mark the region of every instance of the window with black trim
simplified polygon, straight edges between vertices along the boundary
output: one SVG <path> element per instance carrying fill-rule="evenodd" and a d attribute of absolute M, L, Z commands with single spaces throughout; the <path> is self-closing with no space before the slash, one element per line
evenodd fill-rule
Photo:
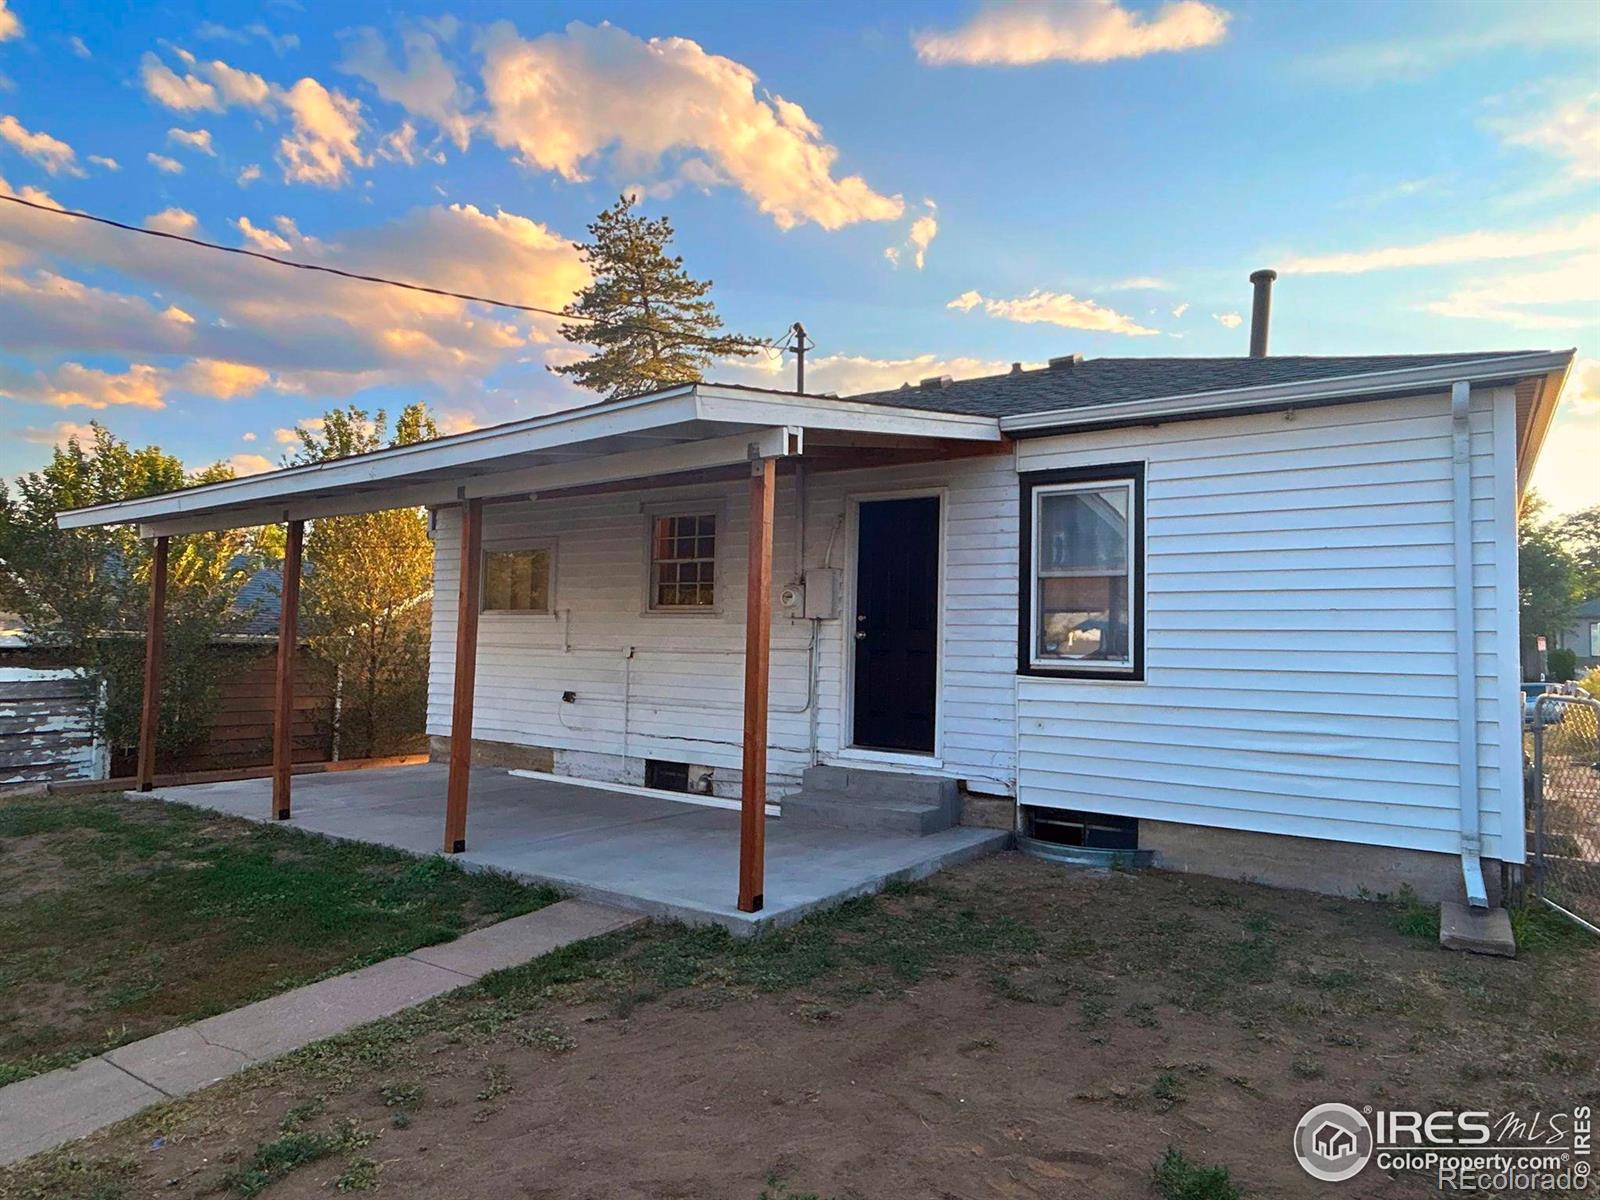
<path fill-rule="evenodd" d="M 1143 464 L 1115 465 L 1023 475 L 1019 671 L 1031 674 L 1124 678 L 1143 678 L 1143 565 Z"/>
<path fill-rule="evenodd" d="M 650 607 L 655 610 L 707 610 L 715 606 L 716 513 L 702 512 L 685 514 L 662 514 L 653 516 L 650 557 Z"/>
<path fill-rule="evenodd" d="M 485 551 L 484 559 L 482 611 L 489 612 L 548 614 L 552 612 L 553 548 L 547 545 Z"/>

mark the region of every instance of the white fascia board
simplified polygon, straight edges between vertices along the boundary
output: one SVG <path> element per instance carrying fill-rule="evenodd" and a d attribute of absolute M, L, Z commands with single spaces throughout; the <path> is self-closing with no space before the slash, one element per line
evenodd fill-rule
<path fill-rule="evenodd" d="M 141 521 L 139 534 L 146 538 L 343 515 L 398 508 L 452 504 L 465 499 L 491 499 L 726 466 L 755 459 L 783 457 L 803 453 L 803 431 L 796 427 L 771 427 L 723 437 L 682 442 L 667 446 L 605 455 L 583 460 L 470 476 L 458 481 L 441 481 L 294 500 Z"/>
<path fill-rule="evenodd" d="M 396 482 L 414 474 L 477 464 L 517 454 L 646 430 L 695 418 L 694 384 L 687 384 L 678 389 L 490 427 L 407 446 L 394 447 L 344 459 L 304 465 L 138 499 L 71 510 L 57 515 L 58 526 L 65 529 L 144 521 L 262 503 L 279 503 L 329 489 Z"/>
<path fill-rule="evenodd" d="M 713 421 L 735 421 L 766 425 L 796 425 L 811 428 L 919 436 L 953 440 L 999 442 L 1003 439 L 1000 424 L 994 417 L 952 413 L 799 394 L 778 394 L 750 391 L 726 385 L 701 385 L 696 392 L 701 419 Z"/>
<path fill-rule="evenodd" d="M 1229 412 L 1291 404 L 1361 398 L 1436 387 L 1446 391 L 1455 382 L 1475 383 L 1565 370 L 1574 353 L 1570 350 L 1440 364 L 1298 382 L 1175 395 L 1109 404 L 1083 406 L 1000 418 L 999 427 L 1007 433 L 1066 429 L 1080 425 L 1198 417 L 1220 410 Z"/>

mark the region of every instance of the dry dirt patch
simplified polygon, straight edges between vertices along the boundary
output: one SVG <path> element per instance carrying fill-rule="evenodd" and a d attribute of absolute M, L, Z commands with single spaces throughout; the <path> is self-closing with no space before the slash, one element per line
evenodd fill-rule
<path fill-rule="evenodd" d="M 1593 1093 L 1600 1042 L 1593 1004 L 1599 955 L 1585 941 L 1539 923 L 1543 945 L 1516 962 L 1455 956 L 1402 931 L 1416 911 L 1177 876 L 1077 874 L 1009 854 L 948 873 L 925 885 L 854 903 L 753 945 L 705 931 L 653 926 L 580 945 L 290 1058 L 0 1176 L 6 1195 L 78 1197 L 325 1196 L 331 1188 L 433 1198 L 536 1197 L 1053 1197 L 1152 1196 L 1151 1167 L 1173 1146 L 1196 1162 L 1224 1165 L 1244 1196 L 1322 1195 L 1289 1156 L 1289 1135 L 1303 1110 L 1321 1100 L 1550 1109 Z M 1421 1178 L 1387 1179 L 1373 1169 L 1341 1191 L 1350 1197 L 1431 1195 Z"/>

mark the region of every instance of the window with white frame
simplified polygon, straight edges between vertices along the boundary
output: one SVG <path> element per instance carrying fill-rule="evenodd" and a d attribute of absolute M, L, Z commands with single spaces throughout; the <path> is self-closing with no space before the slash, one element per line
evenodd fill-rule
<path fill-rule="evenodd" d="M 1025 588 L 1019 643 L 1019 669 L 1030 673 L 1142 678 L 1142 536 L 1141 531 L 1142 467 L 1136 465 L 1047 473 L 1024 478 Z"/>
<path fill-rule="evenodd" d="M 484 557 L 482 609 L 486 612 L 549 614 L 553 611 L 552 587 L 554 558 L 553 548 L 549 543 L 512 548 L 486 550 Z"/>
<path fill-rule="evenodd" d="M 652 610 L 710 610 L 716 605 L 716 550 L 717 516 L 714 512 L 660 513 L 651 517 L 649 581 L 649 605 Z"/>

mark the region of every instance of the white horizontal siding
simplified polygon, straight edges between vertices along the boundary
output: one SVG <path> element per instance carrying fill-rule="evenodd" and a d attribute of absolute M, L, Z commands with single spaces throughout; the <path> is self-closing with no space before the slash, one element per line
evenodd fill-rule
<path fill-rule="evenodd" d="M 664 758 L 714 767 L 719 794 L 737 794 L 741 758 L 747 485 L 739 482 L 491 505 L 485 508 L 485 548 L 554 539 L 556 617 L 485 613 L 480 620 L 474 734 L 476 738 L 555 749 L 583 773 L 641 781 L 644 758 Z M 945 635 L 938 758 L 927 768 L 966 780 L 979 791 L 1010 793 L 1014 776 L 1014 664 L 1016 585 L 1016 480 L 1011 458 L 1003 456 L 911 467 L 811 474 L 807 481 L 806 566 L 850 568 L 850 531 L 840 524 L 851 495 L 942 489 L 946 502 Z M 724 503 L 718 538 L 718 615 L 668 615 L 644 613 L 645 523 L 641 505 L 709 497 Z M 775 598 L 770 701 L 769 768 L 774 795 L 790 789 L 813 758 L 812 715 L 807 707 L 811 624 L 783 616 Z M 449 734 L 459 565 L 459 514 L 445 508 L 437 514 L 434 606 L 428 728 L 432 734 Z M 818 623 L 816 754 L 826 760 L 846 747 L 847 642 L 838 618 Z M 798 577 L 795 481 L 781 475 L 775 507 L 774 593 Z M 561 703 L 564 691 L 576 692 L 576 703 Z"/>
<path fill-rule="evenodd" d="M 1445 852 L 1459 849 L 1449 397 L 1328 407 L 1294 414 L 1227 418 L 1027 440 L 1018 444 L 1019 469 L 1029 471 L 1139 460 L 1146 462 L 1146 680 L 1142 683 L 1024 677 L 1018 684 L 1019 797 L 1024 803 Z M 1521 861 L 1519 718 L 1515 700 L 1514 542 L 1509 391 L 1475 393 L 1471 419 L 1474 594 L 1481 793 L 1486 854 Z"/>

